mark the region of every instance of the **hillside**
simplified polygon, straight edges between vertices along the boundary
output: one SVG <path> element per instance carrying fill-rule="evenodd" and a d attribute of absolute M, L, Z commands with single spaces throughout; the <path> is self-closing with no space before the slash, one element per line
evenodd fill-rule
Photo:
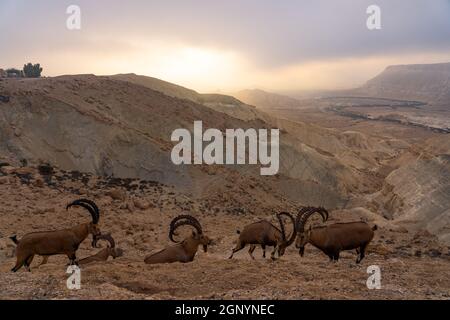
<path fill-rule="evenodd" d="M 120 74 L 111 76 L 109 78 L 122 81 L 141 86 L 160 92 L 168 96 L 191 101 L 208 107 L 216 111 L 228 114 L 233 117 L 245 120 L 253 120 L 259 117 L 256 113 L 253 107 L 249 106 L 232 96 L 219 94 L 202 94 L 190 89 L 155 78 L 133 74 Z"/>
<path fill-rule="evenodd" d="M 178 85 L 155 78 L 151 77 L 138 75 L 134 74 L 118 74 L 109 77 L 114 79 L 128 82 L 143 86 L 163 93 L 168 96 L 177 98 L 190 100 L 196 102 L 200 102 L 200 94 L 195 91 Z"/>
<path fill-rule="evenodd" d="M 9 102 L 0 102 L 0 192 L 9 196 L 0 198 L 0 274 L 1 298 L 66 299 L 237 299 L 362 298 L 366 299 L 421 298 L 445 299 L 450 296 L 448 281 L 449 255 L 448 187 L 450 145 L 446 135 L 434 134 L 427 141 L 403 140 L 384 132 L 378 135 L 360 130 L 327 128 L 301 120 L 291 117 L 279 118 L 227 96 L 217 95 L 198 95 L 193 91 L 167 83 L 132 75 L 123 78 L 78 75 L 50 78 L 0 80 L 0 94 L 10 97 Z M 344 252 L 339 263 L 330 264 L 327 257 L 309 245 L 303 259 L 292 246 L 279 261 L 262 260 L 259 247 L 252 262 L 244 249 L 232 260 L 226 259 L 237 238 L 236 230 L 259 219 L 274 220 L 274 213 L 282 211 L 296 212 L 301 205 L 323 205 L 331 212 L 329 223 L 363 220 L 379 227 L 362 265 L 355 265 L 355 252 Z M 102 231 L 112 233 L 119 247 L 125 252 L 123 257 L 83 268 L 83 285 L 80 291 L 65 290 L 67 258 L 62 256 L 51 257 L 48 264 L 37 268 L 42 257 L 36 257 L 31 272 L 9 273 L 14 261 L 14 246 L 8 237 L 14 233 L 20 237 L 29 232 L 64 228 L 89 219 L 81 210 L 64 211 L 65 204 L 76 198 L 91 198 L 100 206 Z M 172 130 L 180 128 L 192 129 L 195 120 L 202 120 L 205 128 L 216 128 L 222 131 L 229 128 L 280 128 L 280 172 L 274 176 L 260 176 L 259 166 L 175 166 L 170 159 Z M 214 240 L 207 253 L 199 252 L 189 268 L 179 263 L 149 267 L 142 261 L 146 255 L 167 245 L 167 231 L 170 220 L 184 211 L 199 217 L 205 231 Z M 383 267 L 383 290 L 366 290 L 367 267 L 373 263 Z M 81 246 L 78 255 L 83 258 L 96 252 L 86 240 Z"/>
<path fill-rule="evenodd" d="M 220 104 L 234 106 L 238 106 L 243 104 L 242 102 L 231 96 L 219 94 L 202 94 L 190 89 L 168 82 L 156 78 L 133 74 L 120 74 L 111 76 L 110 78 L 127 82 L 143 86 L 162 93 L 168 96 L 183 99 L 190 100 L 197 103 L 206 105 L 211 104 Z"/>
<path fill-rule="evenodd" d="M 76 170 L 123 178 L 137 178 L 157 181 L 201 194 L 223 193 L 221 186 L 237 172 L 243 172 L 266 184 L 279 190 L 274 197 L 287 196 L 296 203 L 325 204 L 332 207 L 340 206 L 358 193 L 373 189 L 373 185 L 364 186 L 362 182 L 378 162 L 379 156 L 389 157 L 395 152 L 386 145 L 379 145 L 378 141 L 349 133 L 344 135 L 318 127 L 276 119 L 261 113 L 251 107 L 243 105 L 237 114 L 235 107 L 225 107 L 219 110 L 185 99 L 178 99 L 135 83 L 90 75 L 81 75 L 39 79 L 8 80 L 0 82 L 0 91 L 11 97 L 10 102 L 0 104 L 0 149 L 1 161 L 18 165 L 24 160 L 30 164 L 48 162 L 65 170 Z M 173 130 L 179 128 L 191 129 L 195 120 L 203 120 L 204 128 L 258 128 L 277 127 L 282 130 L 280 153 L 280 179 L 273 177 L 261 177 L 255 166 L 174 166 L 170 160 L 170 152 L 173 144 L 169 139 Z M 361 159 L 359 150 L 364 150 L 365 156 Z M 214 188 L 207 187 L 214 182 Z"/>
<path fill-rule="evenodd" d="M 363 86 L 355 90 L 355 94 L 359 94 L 367 96 L 409 100 L 416 100 L 441 105 L 450 105 L 450 63 L 439 63 L 437 64 L 397 65 L 387 67 L 381 74 L 370 80 Z"/>
<path fill-rule="evenodd" d="M 99 77 L 91 75 L 80 75 L 51 78 L 0 81 L 0 92 L 11 97 L 9 103 L 0 103 L 0 161 L 18 165 L 24 162 L 35 165 L 46 161 L 64 170 L 75 170 L 105 176 L 151 180 L 170 185 L 202 198 L 213 198 L 224 193 L 233 198 L 235 192 L 241 188 L 246 188 L 254 182 L 271 194 L 265 206 L 281 207 L 287 203 L 296 204 L 324 205 L 334 208 L 360 202 L 365 196 L 379 191 L 382 187 L 389 162 L 405 152 L 404 147 L 398 149 L 399 141 L 395 138 L 372 136 L 349 130 L 343 132 L 298 121 L 277 118 L 245 104 L 235 105 L 236 100 L 220 95 L 206 95 L 215 105 L 197 103 L 187 98 L 193 91 L 152 78 L 130 75 L 124 80 L 118 80 L 114 77 Z M 281 132 L 280 145 L 280 170 L 277 176 L 260 177 L 258 166 L 176 166 L 170 161 L 170 153 L 174 143 L 170 141 L 172 130 L 185 127 L 191 130 L 195 120 L 202 120 L 205 128 L 218 128 L 222 131 L 226 128 L 279 128 Z M 249 212 L 255 212 L 253 201 L 240 203 Z M 165 94 L 168 88 L 176 88 L 178 98 Z M 236 175 L 243 176 L 243 185 L 234 185 Z M 150 88 L 155 83 L 165 85 L 156 87 L 159 91 Z"/>
<path fill-rule="evenodd" d="M 280 154 L 282 179 L 276 181 L 276 187 L 281 189 L 284 194 L 293 199 L 306 199 L 313 203 L 321 202 L 341 205 L 360 192 L 364 192 L 378 186 L 378 179 L 371 185 L 362 183 L 368 173 L 371 177 L 379 165 L 378 158 L 391 157 L 398 152 L 389 146 L 389 142 L 364 136 L 360 134 L 349 132 L 342 134 L 335 131 L 301 122 L 294 123 L 288 120 L 279 119 L 266 113 L 257 104 L 257 108 L 228 96 L 202 94 L 195 100 L 200 102 L 205 106 L 246 122 L 251 121 L 263 127 L 267 126 L 280 128 L 283 136 Z M 164 88 L 171 85 L 165 82 L 165 87 L 154 86 L 155 79 L 150 77 L 148 82 L 144 76 L 129 75 L 125 78 L 119 77 L 124 81 L 132 83 L 138 83 L 153 90 L 161 90 L 165 95 L 168 91 Z M 191 91 L 181 91 L 177 92 L 180 98 L 191 100 Z M 257 95 L 261 93 L 270 97 L 278 95 L 266 92 L 254 91 Z M 284 97 L 297 105 L 299 101 L 288 97 Z M 297 181 L 302 181 L 301 186 Z"/>
<path fill-rule="evenodd" d="M 300 108 L 306 106 L 302 101 L 286 96 L 265 91 L 257 89 L 253 89 L 251 90 L 243 90 L 238 92 L 233 95 L 240 100 L 250 105 L 254 105 L 261 109 L 266 109 L 270 110 L 274 109 L 295 108 Z"/>
<path fill-rule="evenodd" d="M 386 178 L 381 190 L 373 195 L 372 205 L 377 205 L 377 212 L 388 218 L 402 223 L 406 226 L 411 227 L 416 230 L 425 229 L 431 233 L 439 236 L 442 241 L 450 244 L 450 140 L 446 134 L 436 138 L 428 139 L 422 143 L 416 145 L 391 165 L 397 166 Z"/>

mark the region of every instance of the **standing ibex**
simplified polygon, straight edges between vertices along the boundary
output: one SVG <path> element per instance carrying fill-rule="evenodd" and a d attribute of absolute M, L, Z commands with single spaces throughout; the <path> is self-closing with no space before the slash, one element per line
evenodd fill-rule
<path fill-rule="evenodd" d="M 278 257 L 281 257 L 284 253 L 286 248 L 294 242 L 296 234 L 295 225 L 295 221 L 291 214 L 286 212 L 282 212 L 276 215 L 280 224 L 280 230 L 271 223 L 265 220 L 258 221 L 245 226 L 242 232 L 237 231 L 240 236 L 234 249 L 233 249 L 229 259 L 231 259 L 235 253 L 243 249 L 247 244 L 251 244 L 248 252 L 251 258 L 254 259 L 253 252 L 258 244 L 262 246 L 264 259 L 266 255 L 266 246 L 273 246 L 274 250 L 271 254 L 271 258 L 275 260 L 275 253 L 278 252 Z M 286 236 L 285 227 L 281 217 L 285 215 L 292 221 L 293 229 L 291 236 L 288 239 Z"/>
<path fill-rule="evenodd" d="M 310 226 L 305 233 L 304 227 L 309 217 L 316 212 L 321 214 L 325 223 L 328 217 L 328 212 L 322 208 L 314 208 L 301 215 L 297 216 L 297 235 L 296 246 L 299 250 L 299 255 L 304 256 L 304 248 L 308 242 L 323 252 L 330 258 L 330 261 L 338 261 L 341 250 L 351 250 L 356 249 L 358 254 L 356 263 L 360 263 L 365 255 L 365 249 L 372 239 L 377 226 L 371 228 L 366 222 L 360 222 L 338 223 L 326 226 L 312 227 Z M 326 213 L 326 218 L 322 214 Z"/>
<path fill-rule="evenodd" d="M 9 237 L 12 242 L 17 246 L 19 244 L 19 240 L 18 240 L 16 235 L 12 235 L 14 236 Z M 43 256 L 43 258 L 41 262 L 37 267 L 39 267 L 48 263 L 48 256 Z"/>
<path fill-rule="evenodd" d="M 40 255 L 46 257 L 59 254 L 66 254 L 70 260 L 70 264 L 76 264 L 76 252 L 80 244 L 87 238 L 90 233 L 94 237 L 93 245 L 96 237 L 101 234 L 98 227 L 99 217 L 99 209 L 93 201 L 83 199 L 79 199 L 67 205 L 66 210 L 73 206 L 79 206 L 88 210 L 92 217 L 92 222 L 84 223 L 68 229 L 54 231 L 38 232 L 29 233 L 25 235 L 21 239 L 17 241 L 17 246 L 16 251 L 17 261 L 15 266 L 11 271 L 16 272 L 24 265 L 29 272 L 31 263 L 35 255 Z"/>
<path fill-rule="evenodd" d="M 199 244 L 203 246 L 204 252 L 207 252 L 207 246 L 211 244 L 211 239 L 207 236 L 203 234 L 202 227 L 197 219 L 189 215 L 181 215 L 171 220 L 169 232 L 169 239 L 177 244 L 176 245 L 168 247 L 145 258 L 145 263 L 150 264 L 165 263 L 182 262 L 184 263 L 193 261 L 198 249 Z M 173 236 L 176 235 L 176 229 L 184 225 L 192 226 L 195 229 L 189 237 L 185 238 L 182 242 L 178 242 L 173 239 Z"/>
<path fill-rule="evenodd" d="M 94 262 L 98 262 L 107 261 L 110 256 L 114 259 L 123 255 L 123 250 L 115 247 L 115 242 L 113 238 L 110 233 L 105 234 L 97 236 L 95 240 L 94 241 L 94 245 L 96 248 L 96 242 L 103 239 L 108 241 L 110 245 L 106 248 L 103 249 L 96 254 L 92 256 L 79 260 L 79 265 L 85 265 Z"/>

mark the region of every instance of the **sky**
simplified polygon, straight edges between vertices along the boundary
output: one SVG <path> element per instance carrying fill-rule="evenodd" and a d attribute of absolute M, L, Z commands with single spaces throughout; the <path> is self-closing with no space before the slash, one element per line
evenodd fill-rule
<path fill-rule="evenodd" d="M 450 0 L 282 0 L 229 0 L 225 1 L 197 0 L 130 0 L 126 1 L 110 0 L 0 0 L 0 68 L 22 67 L 25 62 L 41 63 L 45 76 L 88 73 L 103 75 L 122 73 L 136 73 L 155 77 L 191 88 L 200 92 L 232 92 L 243 89 L 257 88 L 277 92 L 344 89 L 359 86 L 382 71 L 386 66 L 396 64 L 450 62 Z M 69 16 L 66 11 L 70 5 L 78 5 L 81 11 L 81 30 L 69 30 L 65 24 Z M 369 6 L 376 4 L 380 9 L 381 30 L 369 30 L 366 25 L 369 15 L 366 11 Z"/>

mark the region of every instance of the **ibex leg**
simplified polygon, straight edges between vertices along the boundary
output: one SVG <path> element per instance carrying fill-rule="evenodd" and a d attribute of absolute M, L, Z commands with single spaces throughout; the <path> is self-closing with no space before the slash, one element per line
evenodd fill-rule
<path fill-rule="evenodd" d="M 12 272 L 16 272 L 23 266 L 26 261 L 28 257 L 18 256 L 17 255 L 17 259 L 15 267 L 12 269 L 11 270 Z"/>
<path fill-rule="evenodd" d="M 367 244 L 363 244 L 359 249 L 359 256 L 357 258 L 356 263 L 360 263 L 365 256 L 365 250 L 367 246 Z"/>
<path fill-rule="evenodd" d="M 78 265 L 78 261 L 77 261 L 75 252 L 71 253 L 70 254 L 69 252 L 68 257 L 70 261 L 70 265 Z"/>
<path fill-rule="evenodd" d="M 279 248 L 279 247 L 277 244 L 275 247 L 274 245 L 274 249 L 271 254 L 271 258 L 272 260 L 276 260 L 275 255 Z"/>
<path fill-rule="evenodd" d="M 39 267 L 45 264 L 47 264 L 48 260 L 49 257 L 47 256 L 43 256 L 43 260 L 41 262 L 38 266 Z"/>
<path fill-rule="evenodd" d="M 34 255 L 32 255 L 28 257 L 25 262 L 24 265 L 27 271 L 31 272 L 30 266 L 34 258 Z"/>
<path fill-rule="evenodd" d="M 230 259 L 232 259 L 234 254 L 235 253 L 241 250 L 245 247 L 245 244 L 243 244 L 240 242 L 238 242 L 236 246 L 232 251 L 232 253 L 229 258 Z"/>
<path fill-rule="evenodd" d="M 253 255 L 254 250 L 256 249 L 256 245 L 252 244 L 252 246 L 251 244 L 248 252 L 250 256 L 253 260 L 255 259 Z"/>

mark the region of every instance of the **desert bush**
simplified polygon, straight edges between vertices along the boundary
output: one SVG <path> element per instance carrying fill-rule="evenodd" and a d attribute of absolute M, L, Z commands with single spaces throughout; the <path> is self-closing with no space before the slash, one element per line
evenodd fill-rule
<path fill-rule="evenodd" d="M 39 65 L 41 64 L 35 64 L 29 63 L 24 65 L 23 71 L 26 77 L 31 78 L 38 78 L 40 77 L 43 70 L 43 68 Z"/>

